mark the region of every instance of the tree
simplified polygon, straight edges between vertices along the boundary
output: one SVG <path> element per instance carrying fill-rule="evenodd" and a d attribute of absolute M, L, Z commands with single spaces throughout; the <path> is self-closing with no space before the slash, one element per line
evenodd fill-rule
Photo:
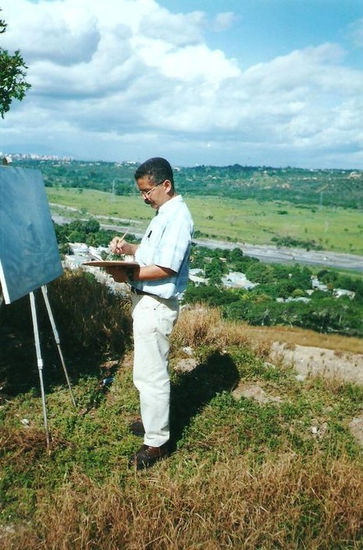
<path fill-rule="evenodd" d="M 0 47 L 0 113 L 2 118 L 4 118 L 5 113 L 9 111 L 13 99 L 22 100 L 31 85 L 25 81 L 27 67 L 18 49 L 12 55 L 6 50 Z M 0 20 L 0 34 L 5 33 L 7 25 L 4 20 Z"/>
<path fill-rule="evenodd" d="M 229 258 L 231 262 L 240 262 L 242 259 L 243 261 L 243 251 L 239 248 L 234 248 L 230 253 L 230 254 Z"/>
<path fill-rule="evenodd" d="M 227 267 L 219 258 L 213 257 L 211 262 L 206 265 L 205 270 L 205 275 L 209 280 L 210 283 L 219 284 L 221 283 L 221 279 L 224 274 L 228 271 Z"/>

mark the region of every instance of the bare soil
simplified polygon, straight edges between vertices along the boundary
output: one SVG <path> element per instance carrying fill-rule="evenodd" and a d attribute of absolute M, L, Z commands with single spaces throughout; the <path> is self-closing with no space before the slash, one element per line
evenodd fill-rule
<path fill-rule="evenodd" d="M 273 342 L 272 347 L 272 357 L 282 357 L 284 361 L 289 364 L 293 364 L 297 372 L 304 377 L 311 375 L 322 375 L 327 377 L 338 378 L 348 382 L 354 382 L 363 385 L 363 354 L 359 354 L 347 352 L 343 352 L 320 347 L 294 345 L 278 342 Z"/>

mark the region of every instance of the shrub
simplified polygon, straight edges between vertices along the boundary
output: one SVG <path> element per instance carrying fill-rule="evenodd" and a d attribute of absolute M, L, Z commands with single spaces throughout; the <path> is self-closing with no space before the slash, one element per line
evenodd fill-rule
<path fill-rule="evenodd" d="M 49 293 L 53 311 L 65 348 L 71 349 L 73 348 L 100 356 L 110 353 L 121 356 L 130 344 L 131 328 L 130 306 L 126 299 L 111 293 L 107 287 L 97 282 L 91 274 L 78 270 L 73 272 L 66 271 L 63 276 L 52 282 L 49 286 Z"/>

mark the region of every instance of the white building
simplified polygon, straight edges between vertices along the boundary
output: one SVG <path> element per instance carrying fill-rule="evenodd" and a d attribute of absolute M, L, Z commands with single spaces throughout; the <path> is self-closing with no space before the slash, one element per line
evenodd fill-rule
<path fill-rule="evenodd" d="M 236 272 L 230 272 L 222 278 L 223 285 L 227 288 L 242 288 L 248 290 L 252 289 L 259 284 L 257 283 L 253 283 L 247 279 L 244 273 Z"/>

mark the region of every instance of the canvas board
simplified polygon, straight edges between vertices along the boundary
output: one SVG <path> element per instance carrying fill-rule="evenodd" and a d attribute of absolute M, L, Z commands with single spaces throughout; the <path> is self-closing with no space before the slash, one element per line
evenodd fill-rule
<path fill-rule="evenodd" d="M 63 272 L 54 229 L 41 171 L 25 168 L 0 166 L 0 280 L 5 301 L 8 304 L 46 284 L 60 276 Z"/>

